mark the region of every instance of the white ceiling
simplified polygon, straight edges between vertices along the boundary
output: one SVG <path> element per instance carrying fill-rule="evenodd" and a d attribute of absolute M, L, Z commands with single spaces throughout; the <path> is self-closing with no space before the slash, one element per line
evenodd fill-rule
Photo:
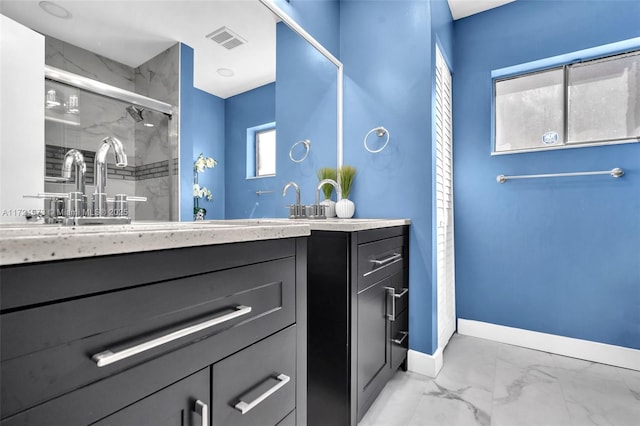
<path fill-rule="evenodd" d="M 275 81 L 275 25 L 277 18 L 257 0 L 54 0 L 55 4 L 64 7 L 72 16 L 68 19 L 57 18 L 45 12 L 39 5 L 40 0 L 0 0 L 1 13 L 39 32 L 43 33 L 132 67 L 137 67 L 179 41 L 194 48 L 194 83 L 196 87 L 220 97 L 225 98 Z M 514 0 L 448 0 L 454 20 L 508 3 Z M 222 26 L 228 27 L 248 42 L 229 51 L 205 37 Z M 223 77 L 215 71 L 220 68 L 227 68 L 234 71 L 234 77 Z"/>
<path fill-rule="evenodd" d="M 68 10 L 72 15 L 70 19 L 60 19 L 45 12 L 38 6 L 39 0 L 0 0 L 1 13 L 37 31 L 83 48 L 132 67 L 137 67 L 179 41 L 194 48 L 194 83 L 196 87 L 223 98 L 275 81 L 275 46 L 276 16 L 256 0 L 137 0 L 133 1 L 111 0 L 55 0 L 56 4 Z M 229 51 L 205 37 L 225 25 L 248 42 Z M 233 69 L 234 77 L 222 77 L 215 71 L 219 68 Z"/>
<path fill-rule="evenodd" d="M 449 6 L 454 20 L 460 19 L 465 17 L 491 9 L 511 2 L 516 0 L 448 0 Z"/>

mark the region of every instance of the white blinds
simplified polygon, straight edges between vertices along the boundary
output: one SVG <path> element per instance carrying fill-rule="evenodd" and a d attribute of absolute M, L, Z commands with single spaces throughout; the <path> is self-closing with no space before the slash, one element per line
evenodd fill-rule
<path fill-rule="evenodd" d="M 438 343 L 439 348 L 444 348 L 455 330 L 456 315 L 455 310 L 455 289 L 453 199 L 452 127 L 452 85 L 451 74 L 440 51 L 436 45 L 436 112 L 435 116 L 436 136 L 436 197 L 437 245 Z"/>

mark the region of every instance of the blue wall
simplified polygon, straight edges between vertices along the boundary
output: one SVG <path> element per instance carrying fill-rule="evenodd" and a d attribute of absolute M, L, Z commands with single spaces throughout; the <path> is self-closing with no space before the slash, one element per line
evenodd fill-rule
<path fill-rule="evenodd" d="M 276 95 L 277 149 L 277 176 L 276 183 L 278 202 L 281 212 L 279 216 L 285 216 L 289 212 L 281 206 L 295 201 L 294 193 L 288 194 L 284 200 L 279 193 L 287 182 L 293 180 L 301 187 L 302 203 L 309 204 L 315 202 L 315 191 L 318 181 L 316 173 L 320 167 L 336 167 L 337 91 L 336 82 L 337 68 L 303 39 L 284 24 L 280 23 L 277 29 L 277 72 Z M 292 145 L 301 140 L 311 140 L 311 145 L 308 157 L 300 163 L 292 162 L 288 154 Z"/>
<path fill-rule="evenodd" d="M 313 202 L 318 180 L 315 173 L 319 167 L 336 166 L 336 101 L 337 97 L 336 78 L 337 68 L 282 22 L 277 27 L 276 71 L 277 81 L 273 84 L 226 100 L 227 183 L 226 218 L 287 217 L 288 211 L 284 205 L 295 202 L 293 190 L 284 199 L 281 194 L 282 189 L 288 181 L 295 181 L 301 188 L 302 202 L 308 204 Z M 246 128 L 276 121 L 277 140 L 276 145 L 276 176 L 246 180 Z M 310 154 L 303 162 L 295 163 L 289 157 L 290 148 L 299 140 L 311 140 Z M 272 191 L 263 195 L 257 195 L 255 191 Z"/>
<path fill-rule="evenodd" d="M 455 22 L 454 125 L 454 167 L 457 309 L 459 318 L 468 319 L 640 349 L 640 144 L 594 147 L 491 157 L 491 70 L 640 36 L 640 2 L 590 1 L 517 1 L 505 6 Z M 597 170 L 604 170 L 620 166 L 626 173 L 623 178 L 585 177 L 512 181 L 502 185 L 496 183 L 495 176 Z"/>
<path fill-rule="evenodd" d="M 434 276 L 433 226 L 432 201 L 433 197 L 432 100 L 434 81 L 434 42 L 439 39 L 447 56 L 452 49 L 452 20 L 445 1 L 382 1 L 342 0 L 340 9 L 341 57 L 345 72 L 345 100 L 344 163 L 356 166 L 358 170 L 355 181 L 352 198 L 356 205 L 356 217 L 373 217 L 410 218 L 412 222 L 410 240 L 410 287 L 410 349 L 430 354 L 437 350 L 435 281 Z M 389 130 L 391 137 L 388 147 L 378 154 L 370 154 L 363 146 L 363 138 L 369 130 L 381 125 Z"/>
<path fill-rule="evenodd" d="M 213 194 L 213 201 L 200 200 L 200 206 L 207 209 L 207 219 L 224 219 L 225 185 L 224 185 L 225 167 L 224 100 L 198 89 L 193 86 L 193 49 L 182 43 L 180 49 L 180 180 L 180 212 L 182 221 L 193 221 L 193 163 L 200 153 L 218 160 L 218 165 L 214 168 L 199 174 L 199 186 L 206 186 Z"/>
<path fill-rule="evenodd" d="M 341 0 L 275 0 L 274 3 L 297 22 L 306 31 L 335 56 L 339 58 L 340 40 L 340 22 Z"/>
<path fill-rule="evenodd" d="M 246 179 L 247 143 L 247 128 L 275 121 L 276 115 L 275 94 L 276 84 L 272 83 L 247 92 L 225 99 L 225 130 L 226 152 L 225 158 L 226 166 L 225 182 L 226 186 L 225 219 L 231 219 L 256 217 L 256 211 L 267 215 L 264 206 L 260 207 L 260 203 L 266 197 L 280 201 L 279 194 L 277 198 L 273 195 L 259 197 L 255 195 L 257 190 L 265 189 L 265 185 L 274 180 L 274 177 L 251 179 Z M 283 215 L 280 208 L 276 213 Z M 280 206 L 284 204 L 280 202 Z"/>

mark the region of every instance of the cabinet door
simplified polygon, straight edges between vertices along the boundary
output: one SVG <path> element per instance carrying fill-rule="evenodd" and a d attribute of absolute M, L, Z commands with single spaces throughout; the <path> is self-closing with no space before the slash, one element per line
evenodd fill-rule
<path fill-rule="evenodd" d="M 357 335 L 358 349 L 357 367 L 358 375 L 357 379 L 358 387 L 358 416 L 368 408 L 371 397 L 375 398 L 377 391 L 384 383 L 388 374 L 389 358 L 389 323 L 387 319 L 387 309 L 388 291 L 385 287 L 389 285 L 386 279 L 364 290 L 358 294 L 357 305 L 358 313 Z"/>
<path fill-rule="evenodd" d="M 95 425 L 134 426 L 209 426 L 209 408 L 210 404 L 209 391 L 210 374 L 208 367 L 139 401 L 93 424 Z"/>

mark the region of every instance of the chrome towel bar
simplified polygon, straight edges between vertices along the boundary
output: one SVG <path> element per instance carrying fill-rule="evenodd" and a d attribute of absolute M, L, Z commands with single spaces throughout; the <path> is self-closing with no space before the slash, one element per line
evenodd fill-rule
<path fill-rule="evenodd" d="M 615 168 L 611 170 L 601 171 L 584 172 L 562 173 L 548 174 L 526 175 L 511 176 L 499 175 L 495 178 L 498 183 L 504 183 L 509 180 L 518 179 L 544 178 L 553 177 L 585 176 L 590 175 L 609 175 L 615 178 L 618 178 L 624 175 L 624 170 L 620 168 Z"/>

